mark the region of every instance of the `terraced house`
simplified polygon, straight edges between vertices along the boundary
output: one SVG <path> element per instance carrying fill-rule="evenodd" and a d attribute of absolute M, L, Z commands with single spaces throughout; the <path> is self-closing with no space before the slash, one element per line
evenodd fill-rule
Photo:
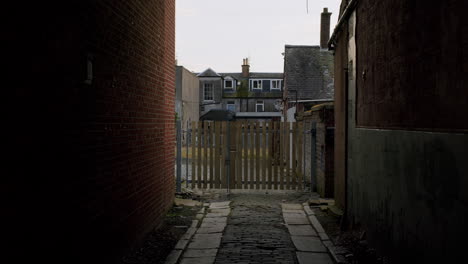
<path fill-rule="evenodd" d="M 218 73 L 210 68 L 197 75 L 200 80 L 200 117 L 214 109 L 223 109 L 230 110 L 236 113 L 236 119 L 243 119 L 270 120 L 281 120 L 281 115 L 283 91 L 283 73 L 270 73 L 250 72 L 250 67 L 248 59 L 243 59 L 242 72 L 234 73 Z"/>

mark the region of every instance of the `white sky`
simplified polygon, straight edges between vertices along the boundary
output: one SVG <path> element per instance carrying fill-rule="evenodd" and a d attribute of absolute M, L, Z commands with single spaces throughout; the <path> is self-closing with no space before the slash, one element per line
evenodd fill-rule
<path fill-rule="evenodd" d="M 320 45 L 320 15 L 324 7 L 328 7 L 329 12 L 332 12 L 330 34 L 332 33 L 336 23 L 341 0 L 308 0 L 308 14 L 306 4 L 307 0 L 176 0 L 176 56 L 178 63 L 191 71 L 200 72 L 209 67 L 218 72 L 240 72 L 243 58 L 248 57 L 251 65 L 250 70 L 254 72 L 283 72 L 283 53 L 285 44 L 302 45 Z"/>

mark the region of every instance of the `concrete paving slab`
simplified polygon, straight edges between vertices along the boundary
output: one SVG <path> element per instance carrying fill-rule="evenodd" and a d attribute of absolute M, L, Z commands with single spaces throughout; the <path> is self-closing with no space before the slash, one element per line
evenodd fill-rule
<path fill-rule="evenodd" d="M 217 253 L 217 249 L 189 249 L 184 253 L 183 257 L 186 258 L 191 258 L 208 257 L 215 257 Z"/>
<path fill-rule="evenodd" d="M 195 218 L 198 220 L 202 220 L 204 216 L 204 214 L 199 214 L 201 213 L 197 214 Z"/>
<path fill-rule="evenodd" d="M 314 211 L 309 207 L 311 206 L 306 205 L 308 206 L 304 206 L 304 210 L 305 212 L 308 216 L 313 215 L 315 215 Z"/>
<path fill-rule="evenodd" d="M 172 250 L 170 254 L 166 257 L 165 264 L 175 264 L 177 263 L 182 252 L 182 250 Z"/>
<path fill-rule="evenodd" d="M 314 229 L 313 229 L 311 225 L 287 225 L 289 232 L 292 236 L 318 236 Z"/>
<path fill-rule="evenodd" d="M 183 258 L 180 264 L 210 264 L 214 263 L 215 259 L 215 257 L 200 257 L 198 258 Z"/>
<path fill-rule="evenodd" d="M 309 220 L 305 217 L 284 217 L 284 220 L 286 224 L 291 225 L 307 225 L 309 224 Z"/>
<path fill-rule="evenodd" d="M 222 202 L 212 202 L 209 207 L 210 208 L 224 208 L 229 206 L 231 202 L 232 201 L 226 201 Z"/>
<path fill-rule="evenodd" d="M 213 209 L 209 209 L 209 213 L 213 213 L 226 214 L 226 216 L 229 215 L 230 211 L 231 213 L 231 209 L 229 208 L 215 208 Z"/>
<path fill-rule="evenodd" d="M 321 241 L 320 238 L 316 237 L 308 236 L 291 236 L 293 243 L 297 249 L 298 251 L 317 252 L 322 252 L 326 253 L 328 251 L 327 250 Z"/>
<path fill-rule="evenodd" d="M 322 253 L 302 252 L 296 252 L 299 264 L 332 264 L 334 263 L 330 257 L 327 253 Z"/>
<path fill-rule="evenodd" d="M 290 204 L 282 203 L 281 205 L 283 210 L 302 210 L 303 208 L 304 207 L 300 204 Z"/>
<path fill-rule="evenodd" d="M 192 220 L 191 228 L 197 227 L 199 222 L 199 220 Z"/>
<path fill-rule="evenodd" d="M 203 228 L 199 228 L 196 233 L 199 234 L 203 234 L 218 233 L 222 233 L 224 231 L 224 227 L 218 226 L 216 227 L 211 227 Z"/>
<path fill-rule="evenodd" d="M 188 244 L 189 240 L 184 239 L 180 239 L 182 240 L 179 240 L 177 244 L 175 245 L 174 249 L 178 249 L 181 250 L 185 249 L 186 245 Z"/>
<path fill-rule="evenodd" d="M 211 218 L 207 218 L 203 219 L 202 225 L 206 223 L 227 223 L 227 217 L 213 217 Z"/>
<path fill-rule="evenodd" d="M 205 217 L 208 218 L 215 218 L 224 217 L 228 216 L 228 213 L 207 213 Z"/>
<path fill-rule="evenodd" d="M 285 213 L 295 213 L 300 214 L 302 213 L 303 215 L 304 211 L 302 209 L 300 210 L 299 210 L 283 209 L 282 212 Z"/>
<path fill-rule="evenodd" d="M 305 212 L 301 211 L 302 212 L 283 212 L 283 217 L 288 217 L 292 218 L 297 217 L 306 217 L 306 216 Z"/>
<path fill-rule="evenodd" d="M 181 240 L 190 240 L 193 235 L 194 235 L 197 230 L 198 229 L 194 227 L 190 227 L 192 228 L 189 228 L 186 232 L 181 238 Z"/>
<path fill-rule="evenodd" d="M 318 233 L 320 238 L 322 241 L 329 240 L 330 240 L 327 234 L 322 232 Z"/>
<path fill-rule="evenodd" d="M 203 206 L 205 207 L 209 207 L 210 205 L 210 203 L 204 203 Z"/>
<path fill-rule="evenodd" d="M 315 216 L 316 215 L 313 215 L 309 216 L 310 223 L 311 223 L 315 230 L 319 233 L 325 233 L 325 231 L 322 226 L 318 220 Z"/>
<path fill-rule="evenodd" d="M 203 222 L 201 226 L 199 227 L 202 228 L 220 228 L 224 229 L 226 227 L 227 223 L 225 222 Z"/>
<path fill-rule="evenodd" d="M 188 246 L 189 249 L 212 249 L 219 248 L 222 234 L 221 233 L 218 233 L 214 234 L 195 234 L 193 238 L 191 243 Z"/>

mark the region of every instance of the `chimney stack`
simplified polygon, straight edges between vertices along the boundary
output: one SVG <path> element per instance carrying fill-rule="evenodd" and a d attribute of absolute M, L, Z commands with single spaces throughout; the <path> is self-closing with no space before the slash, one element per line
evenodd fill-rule
<path fill-rule="evenodd" d="M 320 45 L 321 49 L 328 49 L 328 43 L 330 36 L 330 17 L 332 13 L 330 13 L 328 12 L 328 8 L 324 8 L 323 12 L 321 14 L 321 20 Z"/>
<path fill-rule="evenodd" d="M 244 58 L 246 59 L 243 59 L 242 72 L 242 77 L 247 78 L 248 78 L 250 74 L 249 70 L 250 66 L 249 65 L 248 58 Z"/>

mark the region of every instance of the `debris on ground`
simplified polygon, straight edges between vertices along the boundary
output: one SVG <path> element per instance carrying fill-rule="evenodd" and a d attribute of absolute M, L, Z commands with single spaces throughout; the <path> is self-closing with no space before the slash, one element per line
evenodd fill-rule
<path fill-rule="evenodd" d="M 192 221 L 201 207 L 197 201 L 176 198 L 177 203 L 168 211 L 160 227 L 147 234 L 141 246 L 135 249 L 129 254 L 122 259 L 122 263 L 129 264 L 160 264 L 165 263 L 165 260 L 181 237 L 183 236 L 192 223 Z M 187 206 L 183 204 L 186 203 L 193 204 L 186 201 L 192 201 L 197 203 L 199 205 L 193 205 Z"/>

